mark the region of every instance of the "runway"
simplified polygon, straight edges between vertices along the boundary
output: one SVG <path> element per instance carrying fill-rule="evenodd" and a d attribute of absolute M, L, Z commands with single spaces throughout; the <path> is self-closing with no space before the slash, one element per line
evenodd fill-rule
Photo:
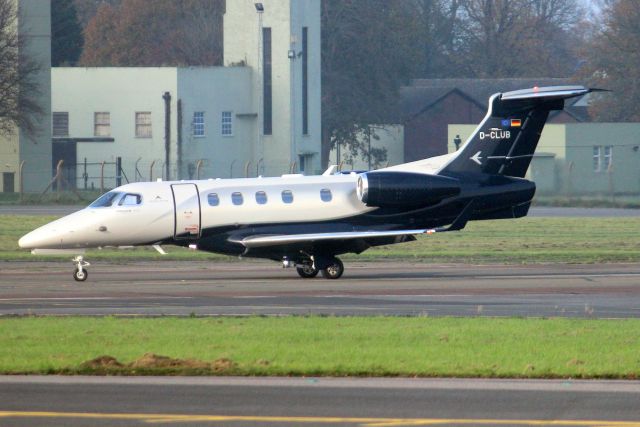
<path fill-rule="evenodd" d="M 640 318 L 640 264 L 548 265 L 512 266 L 490 265 L 469 265 L 384 262 L 347 262 L 345 275 L 340 280 L 300 279 L 294 269 L 282 269 L 276 263 L 253 261 L 222 263 L 168 261 L 125 264 L 93 263 L 88 282 L 78 283 L 71 278 L 72 263 L 7 262 L 0 264 L 0 315 L 127 315 L 138 316 L 181 315 L 297 315 L 318 314 L 327 315 L 518 316 L 551 317 Z"/>
<path fill-rule="evenodd" d="M 260 378 L 72 377 L 16 377 L 0 377 L 0 424 L 4 426 L 128 426 L 156 424 L 177 425 L 285 426 L 289 425 L 342 426 L 406 426 L 410 425 L 467 426 L 549 426 L 553 425 L 593 427 L 600 426 L 640 426 L 640 381 L 557 381 L 442 379 L 350 379 L 328 378 Z"/>

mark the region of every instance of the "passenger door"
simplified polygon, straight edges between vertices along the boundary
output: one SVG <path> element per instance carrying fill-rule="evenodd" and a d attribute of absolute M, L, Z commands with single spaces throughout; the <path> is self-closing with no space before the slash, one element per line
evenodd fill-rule
<path fill-rule="evenodd" d="M 197 239 L 200 235 L 200 231 L 201 217 L 199 196 L 197 186 L 191 183 L 186 184 L 172 184 L 171 186 L 173 195 L 175 212 L 175 218 L 174 239 Z"/>

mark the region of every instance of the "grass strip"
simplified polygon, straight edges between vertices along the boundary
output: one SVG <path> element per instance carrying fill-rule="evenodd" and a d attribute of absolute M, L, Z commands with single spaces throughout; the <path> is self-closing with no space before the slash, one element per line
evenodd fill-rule
<path fill-rule="evenodd" d="M 417 376 L 559 378 L 638 378 L 640 373 L 640 320 L 483 318 L 317 317 L 183 318 L 139 318 L 34 317 L 0 319 L 0 374 L 110 374 L 133 375 L 155 374 L 338 376 Z M 107 355 L 90 363 L 85 362 Z"/>
<path fill-rule="evenodd" d="M 373 248 L 359 255 L 346 255 L 345 260 L 364 260 L 399 259 L 411 261 L 479 263 L 557 263 L 640 262 L 640 218 L 521 218 L 523 219 L 472 222 L 462 231 L 417 237 L 419 241 Z M 0 260 L 41 260 L 56 259 L 51 257 L 33 256 L 27 251 L 18 249 L 17 241 L 23 235 L 39 226 L 55 219 L 56 217 L 11 215 L 0 215 Z M 121 261 L 162 259 L 171 260 L 230 260 L 235 258 L 167 246 L 168 256 L 162 256 L 151 248 L 139 248 L 123 250 L 90 250 L 87 254 L 88 259 Z"/>

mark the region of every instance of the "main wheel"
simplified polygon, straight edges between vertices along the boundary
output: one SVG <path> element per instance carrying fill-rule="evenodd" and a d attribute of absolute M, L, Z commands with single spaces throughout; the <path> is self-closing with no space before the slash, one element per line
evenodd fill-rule
<path fill-rule="evenodd" d="M 81 271 L 78 269 L 76 269 L 73 274 L 74 279 L 79 282 L 86 281 L 88 276 L 88 270 L 84 269 Z"/>
<path fill-rule="evenodd" d="M 305 264 L 301 267 L 297 267 L 296 270 L 300 277 L 305 278 L 312 278 L 316 277 L 319 271 L 315 268 L 314 268 L 312 264 Z"/>
<path fill-rule="evenodd" d="M 340 259 L 336 258 L 331 259 L 331 264 L 321 271 L 324 278 L 329 279 L 337 279 L 341 277 L 344 271 L 344 266 Z"/>

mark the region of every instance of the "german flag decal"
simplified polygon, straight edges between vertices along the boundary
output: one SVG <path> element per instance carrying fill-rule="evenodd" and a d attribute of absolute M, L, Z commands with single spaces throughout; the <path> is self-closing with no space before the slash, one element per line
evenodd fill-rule
<path fill-rule="evenodd" d="M 520 127 L 521 125 L 521 119 L 511 119 L 510 126 L 513 127 Z"/>

